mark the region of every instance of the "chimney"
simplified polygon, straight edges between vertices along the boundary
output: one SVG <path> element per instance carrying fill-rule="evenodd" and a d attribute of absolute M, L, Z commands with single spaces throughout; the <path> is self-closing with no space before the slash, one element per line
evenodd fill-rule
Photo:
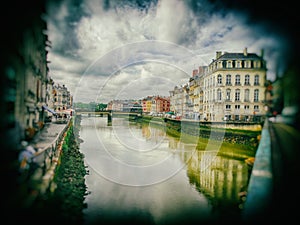
<path fill-rule="evenodd" d="M 244 56 L 247 56 L 248 52 L 247 54 L 247 48 L 245 47 L 243 52 Z"/>
<path fill-rule="evenodd" d="M 198 70 L 196 69 L 194 69 L 192 75 L 193 77 L 197 75 L 198 74 Z"/>
<path fill-rule="evenodd" d="M 200 76 L 204 74 L 205 70 L 205 67 L 203 66 L 199 66 L 199 74 Z"/>
<path fill-rule="evenodd" d="M 216 59 L 218 59 L 222 54 L 222 52 L 221 51 L 217 51 L 216 54 Z"/>
<path fill-rule="evenodd" d="M 264 49 L 261 49 L 261 58 L 265 57 L 264 56 Z"/>

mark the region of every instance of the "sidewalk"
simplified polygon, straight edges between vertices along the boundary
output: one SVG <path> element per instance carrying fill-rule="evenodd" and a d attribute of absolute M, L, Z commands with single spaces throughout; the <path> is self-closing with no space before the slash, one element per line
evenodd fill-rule
<path fill-rule="evenodd" d="M 44 127 L 42 129 L 34 138 L 31 143 L 33 144 L 35 148 L 39 149 L 43 149 L 47 147 L 53 143 L 61 133 L 66 126 L 68 124 L 59 124 L 52 122 L 50 123 L 46 123 Z"/>
<path fill-rule="evenodd" d="M 290 125 L 270 121 L 266 121 L 262 131 L 261 141 L 258 147 L 252 172 L 249 183 L 247 196 L 243 211 L 243 219 L 246 224 L 268 224 L 272 222 L 284 221 L 289 224 L 291 224 L 298 220 L 298 208 L 294 205 L 300 202 L 300 194 L 297 188 L 298 179 L 300 171 L 300 163 L 299 165 L 300 152 L 297 147 L 300 143 L 300 132 Z"/>
<path fill-rule="evenodd" d="M 272 164 L 271 137 L 269 131 L 269 122 L 266 120 L 262 130 L 261 140 L 259 145 L 255 156 L 255 160 L 249 182 L 246 201 L 244 205 L 242 217 L 244 224 L 261 224 L 262 220 L 261 220 L 264 216 L 268 217 L 271 202 L 273 193 L 273 177 Z"/>
<path fill-rule="evenodd" d="M 38 193 L 43 194 L 47 189 L 54 175 L 54 171 L 56 167 L 60 153 L 63 139 L 63 135 L 69 124 L 69 122 L 64 124 L 52 122 L 46 124 L 33 139 L 30 144 L 35 147 L 37 151 L 34 157 L 34 168 L 29 175 L 28 179 L 28 184 L 32 186 Z"/>

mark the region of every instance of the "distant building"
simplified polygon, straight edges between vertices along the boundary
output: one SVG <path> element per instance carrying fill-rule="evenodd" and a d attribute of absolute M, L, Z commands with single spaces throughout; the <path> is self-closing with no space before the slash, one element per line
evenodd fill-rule
<path fill-rule="evenodd" d="M 147 113 L 146 114 L 151 112 L 152 104 L 152 96 L 148 96 L 142 99 L 142 107 L 143 113 Z"/>
<path fill-rule="evenodd" d="M 70 93 L 70 92 L 65 85 L 55 84 L 52 89 L 52 105 L 54 105 L 49 107 L 51 107 L 56 111 L 60 111 L 68 109 L 71 109 L 73 104 L 73 97 Z"/>
<path fill-rule="evenodd" d="M 156 95 L 154 96 L 148 96 L 146 97 L 141 100 L 142 104 L 143 113 L 147 114 L 154 113 L 162 113 L 170 111 L 170 98 L 168 97 Z"/>

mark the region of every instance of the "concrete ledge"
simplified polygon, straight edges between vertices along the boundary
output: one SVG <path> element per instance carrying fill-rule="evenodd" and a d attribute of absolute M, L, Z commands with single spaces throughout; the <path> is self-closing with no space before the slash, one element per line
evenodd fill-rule
<path fill-rule="evenodd" d="M 258 219 L 266 213 L 267 213 L 271 203 L 273 191 L 273 177 L 272 170 L 271 147 L 271 137 L 268 128 L 268 121 L 266 120 L 263 127 L 262 132 L 261 139 L 256 153 L 255 160 L 249 182 L 246 199 L 242 213 L 242 219 L 246 222 L 253 221 Z"/>

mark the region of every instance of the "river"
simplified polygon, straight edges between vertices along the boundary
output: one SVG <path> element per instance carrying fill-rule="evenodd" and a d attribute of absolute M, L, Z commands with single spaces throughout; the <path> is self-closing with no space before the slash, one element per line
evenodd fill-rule
<path fill-rule="evenodd" d="M 121 118 L 114 118 L 111 125 L 107 124 L 107 117 L 88 117 L 82 116 L 81 124 L 80 137 L 83 141 L 80 145 L 80 150 L 85 156 L 85 163 L 89 172 L 86 176 L 86 184 L 89 192 L 85 200 L 87 207 L 84 211 L 84 217 L 86 225 L 95 224 L 209 224 L 215 223 L 222 224 L 238 222 L 241 209 L 239 194 L 248 181 L 248 168 L 244 161 L 217 156 L 215 153 L 196 150 L 194 143 L 184 143 L 181 139 L 167 135 L 164 128 L 158 128 L 151 125 L 137 124 Z"/>

